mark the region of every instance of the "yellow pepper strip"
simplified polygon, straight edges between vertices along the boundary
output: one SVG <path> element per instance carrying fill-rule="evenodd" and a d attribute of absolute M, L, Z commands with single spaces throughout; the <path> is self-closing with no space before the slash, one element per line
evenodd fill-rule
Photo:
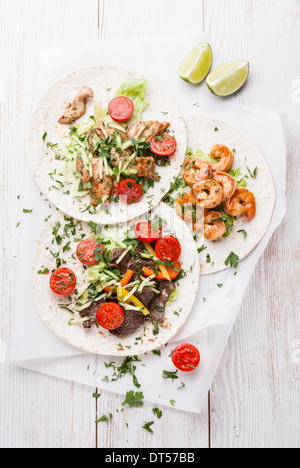
<path fill-rule="evenodd" d="M 148 309 L 133 295 L 132 295 L 125 301 L 126 303 L 128 302 L 133 304 L 137 307 L 141 308 L 141 312 L 146 316 L 151 314 L 150 313 Z M 117 288 L 117 292 L 118 298 L 119 300 L 124 302 L 124 299 L 129 293 L 129 291 L 123 288 Z"/>
<path fill-rule="evenodd" d="M 160 269 L 164 277 L 165 278 L 169 281 L 171 282 L 171 279 L 167 270 L 165 266 L 163 265 L 159 265 L 159 269 Z M 146 249 L 149 253 L 155 257 L 156 257 L 156 255 L 155 251 L 154 251 L 149 243 L 144 242 L 144 245 Z"/>

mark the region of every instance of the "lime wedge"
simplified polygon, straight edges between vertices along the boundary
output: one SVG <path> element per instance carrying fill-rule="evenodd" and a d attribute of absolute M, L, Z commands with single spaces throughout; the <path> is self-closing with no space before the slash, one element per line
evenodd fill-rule
<path fill-rule="evenodd" d="M 212 60 L 213 56 L 211 46 L 207 43 L 200 44 L 190 51 L 184 59 L 180 66 L 179 72 L 179 76 L 184 80 L 190 83 L 194 84 L 198 84 L 202 82 L 205 78 L 209 72 L 212 64 Z"/>
<path fill-rule="evenodd" d="M 249 75 L 249 62 L 245 61 L 236 61 L 227 63 L 221 66 L 209 74 L 206 81 L 208 87 L 213 94 L 224 97 L 231 95 L 238 91 L 245 83 Z"/>

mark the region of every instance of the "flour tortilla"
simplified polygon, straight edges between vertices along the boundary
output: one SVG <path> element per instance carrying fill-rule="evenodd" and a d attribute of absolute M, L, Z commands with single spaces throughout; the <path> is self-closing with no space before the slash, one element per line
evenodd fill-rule
<path fill-rule="evenodd" d="M 76 289 L 81 292 L 85 289 L 87 283 L 83 276 L 83 267 L 74 254 L 78 243 L 73 240 L 84 232 L 88 236 L 92 233 L 91 228 L 86 224 L 73 220 L 78 226 L 75 234 L 65 238 L 60 245 L 53 243 L 53 229 L 59 222 L 61 226 L 58 235 L 65 233 L 63 227 L 67 222 L 61 212 L 55 213 L 45 225 L 38 241 L 33 261 L 32 280 L 33 295 L 39 315 L 49 328 L 53 332 L 60 338 L 71 345 L 84 351 L 104 355 L 125 356 L 141 354 L 159 348 L 170 340 L 183 326 L 193 306 L 198 288 L 200 271 L 195 242 L 186 225 L 175 213 L 173 209 L 161 203 L 151 214 L 151 217 L 157 215 L 167 221 L 167 228 L 163 230 L 167 234 L 175 234 L 181 243 L 182 253 L 180 260 L 183 268 L 187 273 L 185 277 L 178 281 L 177 286 L 179 294 L 178 298 L 165 309 L 165 317 L 159 326 L 159 334 L 154 336 L 152 323 L 143 326 L 131 336 L 125 337 L 115 337 L 103 328 L 94 326 L 90 329 L 86 329 L 81 325 L 69 325 L 68 322 L 73 316 L 70 312 L 59 307 L 58 304 L 69 304 L 69 298 L 59 296 L 53 293 L 49 286 L 50 274 L 38 274 L 46 268 L 51 272 L 56 269 L 56 261 L 52 254 L 59 253 L 59 257 L 67 262 L 64 264 L 75 272 L 77 279 Z M 125 232 L 138 221 L 145 220 L 146 215 L 129 224 L 116 227 L 109 227 L 108 234 L 114 236 L 116 229 L 120 228 L 121 232 Z M 63 252 L 63 247 L 70 241 L 70 250 Z"/>
<path fill-rule="evenodd" d="M 106 108 L 125 79 L 132 77 L 141 77 L 141 75 L 123 68 L 107 65 L 101 65 L 78 70 L 59 81 L 50 88 L 40 100 L 33 114 L 27 147 L 28 161 L 34 177 L 42 191 L 56 207 L 68 215 L 83 221 L 93 221 L 100 224 L 115 224 L 125 222 L 145 213 L 157 205 L 168 190 L 173 178 L 179 174 L 181 165 L 184 160 L 186 145 L 186 134 L 185 127 L 182 117 L 173 100 L 159 83 L 147 78 L 145 100 L 150 104 L 143 113 L 142 121 L 152 120 L 167 121 L 171 123 L 170 132 L 175 135 L 177 142 L 177 150 L 171 158 L 171 165 L 167 167 L 155 167 L 161 177 L 160 181 L 155 183 L 153 188 L 149 189 L 140 202 L 132 205 L 127 205 L 123 203 L 108 203 L 96 214 L 91 214 L 86 209 L 90 199 L 89 195 L 81 199 L 66 194 L 69 186 L 53 189 L 54 181 L 50 178 L 49 173 L 61 173 L 64 168 L 64 162 L 56 160 L 53 151 L 45 146 L 48 141 L 60 147 L 68 142 L 69 126 L 59 124 L 58 119 L 62 112 L 65 105 L 73 99 L 83 85 L 90 87 L 94 93 L 94 99 L 87 99 L 87 109 L 85 114 L 72 125 L 88 121 L 89 116 L 94 115 L 94 103 L 98 103 L 102 108 Z M 47 133 L 45 141 L 41 138 Z"/>
<path fill-rule="evenodd" d="M 195 154 L 200 148 L 205 154 L 209 154 L 215 144 L 227 145 L 235 153 L 233 169 L 241 168 L 242 175 L 248 175 L 246 188 L 255 194 L 257 209 L 255 218 L 249 222 L 244 222 L 242 217 L 237 219 L 230 231 L 230 236 L 214 242 L 205 239 L 203 235 L 198 234 L 196 242 L 199 250 L 203 245 L 206 249 L 199 253 L 201 275 L 206 275 L 218 272 L 228 268 L 224 263 L 230 253 L 234 252 L 242 261 L 258 244 L 266 233 L 271 220 L 276 199 L 276 194 L 271 174 L 263 155 L 253 141 L 234 127 L 224 122 L 205 116 L 191 116 L 185 118 L 187 133 L 187 145 Z M 257 167 L 257 175 L 254 179 L 249 176 L 247 165 L 252 172 Z M 246 239 L 240 230 L 245 230 L 248 234 Z M 207 259 L 212 260 L 208 264 Z M 193 227 L 189 226 L 191 231 Z"/>

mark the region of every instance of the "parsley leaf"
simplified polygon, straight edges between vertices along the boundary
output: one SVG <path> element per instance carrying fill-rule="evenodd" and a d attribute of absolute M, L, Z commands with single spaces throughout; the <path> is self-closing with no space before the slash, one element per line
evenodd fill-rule
<path fill-rule="evenodd" d="M 143 425 L 142 427 L 149 432 L 151 433 L 155 432 L 151 429 L 151 427 L 154 423 L 154 421 L 150 421 L 152 422 L 145 423 L 144 427 Z"/>
<path fill-rule="evenodd" d="M 174 380 L 179 378 L 177 374 L 178 373 L 177 369 L 175 372 L 171 372 L 167 371 L 164 370 L 162 374 L 162 377 L 165 379 L 172 379 L 173 382 Z"/>
<path fill-rule="evenodd" d="M 124 403 L 123 401 L 123 405 L 127 404 L 128 406 L 133 407 L 139 407 L 144 405 L 144 400 L 143 402 L 144 397 L 143 392 L 138 392 L 130 391 L 126 393 L 126 397 Z"/>
<path fill-rule="evenodd" d="M 100 418 L 95 421 L 96 424 L 102 422 L 107 422 L 113 418 L 112 414 L 110 413 L 109 412 L 109 416 L 104 415 Z"/>
<path fill-rule="evenodd" d="M 246 239 L 248 235 L 247 231 L 246 231 L 242 229 L 236 232 L 241 233 L 243 233 L 244 237 L 244 239 Z"/>
<path fill-rule="evenodd" d="M 158 420 L 159 419 L 161 418 L 163 413 L 162 412 L 158 407 L 152 409 L 153 414 L 157 416 Z"/>
<path fill-rule="evenodd" d="M 224 262 L 226 266 L 230 265 L 231 267 L 236 268 L 238 267 L 238 264 L 240 259 L 238 255 L 237 255 L 233 252 L 232 251 Z"/>

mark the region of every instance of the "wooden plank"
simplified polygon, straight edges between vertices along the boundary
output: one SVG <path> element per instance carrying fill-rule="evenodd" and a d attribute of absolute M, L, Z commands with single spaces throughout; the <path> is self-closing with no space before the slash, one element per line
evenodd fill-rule
<path fill-rule="evenodd" d="M 148 2 L 142 2 L 138 0 L 99 0 L 99 40 L 103 41 L 142 38 L 154 36 L 169 35 L 202 29 L 203 23 L 203 2 L 198 0 L 189 0 L 189 5 L 183 4 L 182 0 L 152 0 Z M 207 404 L 201 416 L 181 412 L 168 408 L 163 408 L 163 419 L 156 420 L 154 434 L 150 434 L 141 428 L 145 422 L 155 420 L 152 411 L 154 405 L 147 404 L 143 407 L 127 409 L 123 412 L 115 415 L 108 429 L 103 425 L 98 426 L 98 447 L 106 447 L 197 447 L 208 447 L 208 409 Z M 102 394 L 103 399 L 98 401 L 99 404 L 112 410 L 121 409 L 121 402 L 125 398 L 117 397 L 112 400 L 110 393 Z M 124 423 L 128 422 L 128 430 Z"/>
<path fill-rule="evenodd" d="M 273 111 L 284 111 L 289 113 L 288 157 L 288 216 L 273 237 L 255 272 L 238 319 L 211 390 L 211 447 L 298 447 L 300 442 L 299 427 L 299 396 L 297 378 L 299 379 L 299 364 L 292 360 L 293 343 L 300 335 L 297 312 L 300 295 L 296 282 L 299 260 L 299 242 L 299 222 L 295 213 L 299 213 L 298 201 L 300 194 L 299 183 L 299 162 L 294 161 L 299 147 L 299 102 L 293 101 L 293 82 L 300 77 L 300 66 L 297 58 L 300 38 L 299 2 L 295 0 L 288 2 L 274 2 L 267 0 L 224 0 L 220 2 L 206 0 L 205 5 L 205 26 L 215 44 L 222 49 L 228 60 L 248 59 L 252 67 L 249 82 L 239 96 L 240 102 L 246 105 Z"/>
<path fill-rule="evenodd" d="M 19 211 L 22 206 L 22 197 L 19 202 L 16 196 L 22 192 L 22 177 L 25 160 L 24 143 L 31 112 L 30 99 L 35 70 L 35 53 L 40 48 L 52 46 L 73 44 L 78 42 L 97 40 L 98 32 L 98 0 L 66 0 L 62 2 L 58 0 L 2 0 L 0 6 L 1 27 L 0 32 L 0 42 L 5 45 L 1 53 L 0 80 L 3 84 L 5 103 L 1 102 L 0 115 L 1 128 L 0 137 L 1 168 L 2 180 L 0 188 L 1 211 L 0 224 L 1 264 L 1 317 L 0 329 L 2 340 L 2 349 L 1 363 L 5 360 L 4 350 L 10 331 L 11 302 L 14 289 L 14 277 L 16 266 L 17 224 Z M 91 395 L 91 389 L 83 386 L 27 371 L 7 365 L 0 365 L 1 394 L 0 409 L 1 418 L 0 439 L 0 447 L 80 447 L 95 447 L 95 402 Z"/>
<path fill-rule="evenodd" d="M 99 40 L 117 40 L 142 38 L 178 34 L 199 30 L 203 31 L 203 0 L 190 0 L 184 4 L 182 0 L 152 0 L 147 2 L 139 0 L 129 0 L 125 2 L 121 0 L 99 0 Z"/>

